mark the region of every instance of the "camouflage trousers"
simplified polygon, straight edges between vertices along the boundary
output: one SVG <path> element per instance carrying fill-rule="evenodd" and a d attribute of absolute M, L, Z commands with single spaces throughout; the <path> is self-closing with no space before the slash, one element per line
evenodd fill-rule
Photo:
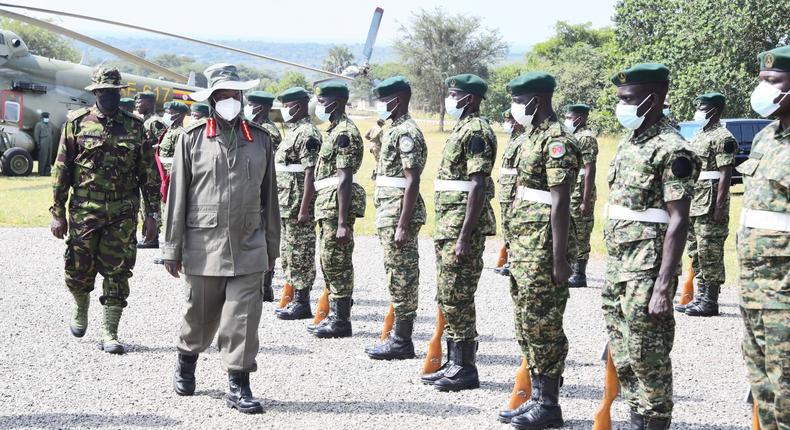
<path fill-rule="evenodd" d="M 334 300 L 352 296 L 354 283 L 353 255 L 354 245 L 353 233 L 355 218 L 349 216 L 348 225 L 352 235 L 350 242 L 343 244 L 338 243 L 336 236 L 338 227 L 337 218 L 319 219 L 320 241 L 320 258 L 321 268 L 325 283 L 330 292 L 329 299 Z"/>
<path fill-rule="evenodd" d="M 715 223 L 710 215 L 691 217 L 689 227 L 687 243 L 687 250 L 696 276 L 699 281 L 712 286 L 717 286 L 725 283 L 724 245 L 728 235 L 728 223 Z"/>
<path fill-rule="evenodd" d="M 514 304 L 514 315 L 516 338 L 529 364 L 531 370 L 537 374 L 559 378 L 563 373 L 569 344 L 563 329 L 563 317 L 569 295 L 567 284 L 557 285 L 552 280 L 552 262 L 515 261 L 511 263 L 510 291 Z"/>
<path fill-rule="evenodd" d="M 571 214 L 576 234 L 577 260 L 589 260 L 590 248 L 590 239 L 592 231 L 594 227 L 594 210 L 586 217 L 581 215 L 581 206 L 583 199 L 584 182 L 581 180 L 575 185 L 571 198 Z M 591 203 L 594 207 L 596 199 L 596 191 L 593 187 L 591 198 Z"/>
<path fill-rule="evenodd" d="M 105 305 L 117 305 L 126 306 L 129 293 L 128 279 L 132 276 L 132 270 L 136 261 L 136 245 L 137 203 L 136 199 L 112 201 L 108 202 L 89 200 L 73 196 L 69 206 L 69 234 L 66 242 L 65 263 L 65 284 L 72 292 L 89 292 L 93 290 L 97 272 L 103 276 L 101 303 Z"/>
<path fill-rule="evenodd" d="M 297 290 L 312 289 L 316 276 L 315 250 L 316 238 L 316 224 L 313 220 L 306 225 L 299 225 L 294 218 L 281 218 L 281 240 L 280 255 L 285 281 L 289 283 Z"/>
<path fill-rule="evenodd" d="M 500 201 L 500 202 L 502 233 L 505 244 L 509 249 L 509 238 L 511 234 L 510 222 L 512 215 L 512 202 L 506 202 Z"/>
<path fill-rule="evenodd" d="M 746 309 L 741 306 L 741 313 L 745 326 L 742 349 L 749 375 L 753 397 L 757 402 L 760 425 L 762 430 L 783 430 L 790 429 L 790 325 L 790 309 Z"/>
<path fill-rule="evenodd" d="M 461 261 L 456 260 L 455 253 L 456 239 L 439 239 L 434 241 L 436 258 L 437 274 L 437 302 L 446 320 L 445 331 L 447 338 L 457 342 L 473 340 L 477 337 L 476 326 L 475 294 L 483 267 L 482 255 L 485 247 L 485 236 L 479 235 L 473 235 L 470 239 L 471 253 Z"/>
<path fill-rule="evenodd" d="M 675 330 L 674 312 L 670 312 L 662 318 L 654 319 L 649 316 L 648 307 L 653 290 L 655 278 L 647 276 L 624 282 L 612 282 L 608 273 L 602 296 L 602 306 L 606 323 L 609 341 L 609 346 L 621 385 L 622 394 L 632 411 L 647 417 L 671 418 L 673 404 L 671 352 L 673 346 Z M 608 264 L 609 270 L 615 270 L 619 262 L 611 256 Z M 677 290 L 677 279 L 675 277 L 669 293 L 672 298 Z"/>
<path fill-rule="evenodd" d="M 407 242 L 400 246 L 396 245 L 394 238 L 396 226 L 378 228 L 378 237 L 383 249 L 387 285 L 391 298 L 396 318 L 400 320 L 415 320 L 418 304 L 419 266 L 418 237 L 421 225 L 411 225 L 408 230 L 408 237 Z"/>

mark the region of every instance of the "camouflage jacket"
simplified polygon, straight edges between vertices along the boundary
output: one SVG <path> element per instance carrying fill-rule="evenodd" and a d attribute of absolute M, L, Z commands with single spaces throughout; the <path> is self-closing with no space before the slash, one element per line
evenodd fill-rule
<path fill-rule="evenodd" d="M 709 130 L 700 129 L 689 144 L 690 149 L 699 157 L 702 163 L 701 171 L 717 171 L 724 166 L 733 165 L 735 155 L 738 149 L 738 144 L 734 137 L 721 123 L 716 123 Z M 712 212 L 716 202 L 718 180 L 699 180 L 696 184 L 690 213 L 691 217 L 706 215 Z M 729 207 L 729 193 L 727 199 L 727 207 Z"/>
<path fill-rule="evenodd" d="M 146 133 L 146 138 L 150 143 L 153 148 L 159 143 L 160 139 L 167 130 L 167 126 L 158 115 L 150 114 L 145 117 L 143 125 Z"/>
<path fill-rule="evenodd" d="M 323 141 L 320 148 L 315 174 L 316 181 L 337 176 L 339 169 L 350 169 L 355 175 L 361 166 L 363 154 L 363 144 L 361 135 L 357 127 L 344 113 L 340 118 L 333 122 L 327 130 L 327 137 Z M 337 187 L 333 186 L 317 191 L 315 210 L 316 220 L 334 218 L 338 217 Z M 350 215 L 358 217 L 364 216 L 366 201 L 366 192 L 358 183 L 352 183 Z"/>
<path fill-rule="evenodd" d="M 742 226 L 738 233 L 737 249 L 741 268 L 741 280 L 740 291 L 742 304 L 745 308 L 760 309 L 790 309 L 790 272 L 786 261 L 790 258 L 790 232 L 750 228 Z M 790 214 L 790 130 L 782 130 L 779 121 L 774 121 L 758 133 L 754 138 L 749 159 L 738 166 L 737 171 L 742 173 L 745 189 L 743 197 L 743 208 Z M 761 267 L 773 267 L 773 272 L 761 270 L 758 274 L 751 270 L 750 261 L 761 261 Z M 769 264 L 765 261 L 777 261 Z"/>
<path fill-rule="evenodd" d="M 479 220 L 472 234 L 489 236 L 496 234 L 496 222 L 490 201 L 494 196 L 494 184 L 490 176 L 495 162 L 497 147 L 496 137 L 488 121 L 475 113 L 458 121 L 444 147 L 436 180 L 453 180 L 468 181 L 471 174 L 480 173 L 486 176 L 486 194 Z M 468 197 L 468 192 L 446 191 L 436 191 L 435 196 L 435 206 L 436 224 L 434 232 L 434 239 L 458 239 L 464 222 Z"/>
<path fill-rule="evenodd" d="M 115 195 L 117 199 L 126 198 L 137 202 L 141 191 L 144 199 L 145 213 L 158 213 L 160 198 L 160 177 L 155 165 L 153 148 L 144 140 L 143 124 L 138 117 L 120 110 L 112 117 L 107 117 L 94 106 L 89 108 L 82 108 L 70 113 L 64 126 L 55 164 L 55 179 L 53 187 L 54 203 L 51 209 L 52 214 L 59 217 L 65 217 L 70 188 Z"/>
<path fill-rule="evenodd" d="M 277 150 L 275 156 L 275 164 L 283 165 L 301 164 L 305 169 L 316 167 L 318 154 L 322 139 L 320 130 L 311 122 L 311 118 L 307 117 L 296 122 L 294 127 L 288 130 L 284 140 Z M 283 171 L 277 172 L 277 180 L 280 214 L 282 218 L 297 218 L 304 191 L 304 169 L 300 172 L 291 172 Z M 311 204 L 310 211 L 311 217 L 314 212 L 314 206 Z"/>
<path fill-rule="evenodd" d="M 175 150 L 175 145 L 179 135 L 184 132 L 184 127 L 181 125 L 169 127 L 159 143 L 158 153 L 163 166 L 168 173 L 170 171 L 172 164 L 172 160 Z"/>
<path fill-rule="evenodd" d="M 580 209 L 583 200 L 585 177 L 581 174 L 585 165 L 589 164 L 596 165 L 597 161 L 597 156 L 599 151 L 598 144 L 595 134 L 586 126 L 582 126 L 575 129 L 574 136 L 579 143 L 579 149 L 581 153 L 581 163 L 579 167 L 580 173 L 577 177 L 576 184 L 573 190 L 571 198 L 571 211 L 574 216 L 581 216 Z M 591 193 L 591 202 L 594 206 L 596 198 L 596 187 L 594 181 Z"/>
<path fill-rule="evenodd" d="M 503 152 L 498 181 L 500 188 L 498 195 L 498 201 L 502 204 L 511 204 L 515 199 L 517 175 L 510 171 L 515 171 L 518 152 L 520 142 L 518 137 L 524 134 L 524 130 L 519 127 L 518 131 L 514 130 L 511 134 Z"/>
<path fill-rule="evenodd" d="M 273 151 L 276 152 L 282 140 L 282 137 L 280 131 L 275 123 L 270 120 L 269 118 L 265 118 L 259 125 L 266 131 L 269 133 L 272 144 Z"/>
<path fill-rule="evenodd" d="M 666 210 L 666 202 L 692 198 L 695 183 L 700 171 L 699 157 L 686 148 L 686 142 L 665 118 L 636 137 L 632 131 L 619 143 L 615 157 L 610 165 L 607 180 L 609 187 L 608 205 L 618 205 L 640 212 L 651 207 Z M 605 240 L 611 261 L 617 261 L 617 265 L 610 265 L 608 276 L 612 282 L 623 282 L 647 276 L 655 276 L 660 268 L 664 240 L 667 229 L 667 224 L 622 220 L 606 219 L 604 229 Z M 680 275 L 680 265 L 676 272 Z"/>
<path fill-rule="evenodd" d="M 414 169 L 422 174 L 427 158 L 427 146 L 423 135 L 417 124 L 409 114 L 405 114 L 392 122 L 392 123 L 382 140 L 381 152 L 376 170 L 379 176 L 405 178 L 404 169 Z M 400 218 L 403 197 L 405 192 L 403 188 L 376 186 L 374 194 L 374 204 L 376 208 L 376 228 L 397 226 Z M 419 194 L 410 220 L 412 225 L 423 225 L 426 221 L 426 209 L 422 196 Z"/>

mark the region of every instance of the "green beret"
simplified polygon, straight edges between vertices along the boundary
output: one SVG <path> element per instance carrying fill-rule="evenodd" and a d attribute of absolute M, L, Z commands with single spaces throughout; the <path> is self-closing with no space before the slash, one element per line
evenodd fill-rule
<path fill-rule="evenodd" d="M 119 103 L 122 105 L 133 104 L 135 102 L 133 98 L 128 97 L 125 97 L 121 98 Z"/>
<path fill-rule="evenodd" d="M 373 90 L 375 98 L 383 98 L 402 91 L 410 90 L 411 88 L 409 81 L 404 76 L 395 76 L 381 81 Z"/>
<path fill-rule="evenodd" d="M 716 92 L 710 92 L 696 97 L 693 103 L 695 107 L 698 107 L 699 105 L 704 104 L 720 106 L 725 104 L 726 99 L 724 95 L 720 93 Z"/>
<path fill-rule="evenodd" d="M 542 93 L 553 92 L 556 87 L 556 80 L 550 74 L 543 72 L 529 72 L 512 79 L 507 85 L 508 94 L 509 93 L 514 96 L 530 93 Z"/>
<path fill-rule="evenodd" d="M 472 74 L 462 74 L 460 75 L 452 76 L 446 79 L 445 82 L 449 89 L 454 89 L 484 97 L 487 91 L 488 87 L 487 83 L 484 80 L 477 76 Z"/>
<path fill-rule="evenodd" d="M 184 113 L 189 112 L 189 108 L 185 103 L 178 101 L 172 101 L 167 108 L 173 110 L 177 112 Z"/>
<path fill-rule="evenodd" d="M 50 116 L 49 112 L 42 112 L 41 115 L 42 118 L 49 118 Z"/>
<path fill-rule="evenodd" d="M 635 84 L 653 83 L 668 82 L 670 72 L 668 68 L 662 64 L 654 63 L 642 63 L 616 73 L 611 77 L 611 82 L 617 86 L 621 86 Z"/>
<path fill-rule="evenodd" d="M 274 100 L 274 95 L 268 92 L 262 91 L 253 91 L 247 94 L 247 98 L 248 102 L 252 103 L 267 104 L 272 104 Z"/>
<path fill-rule="evenodd" d="M 589 105 L 583 104 L 579 103 L 581 104 L 573 104 L 566 106 L 566 111 L 569 112 L 577 113 L 582 114 L 588 114 L 591 109 Z"/>
<path fill-rule="evenodd" d="M 508 107 L 502 114 L 502 116 L 503 120 L 507 120 L 512 119 L 512 114 L 510 109 Z"/>
<path fill-rule="evenodd" d="M 191 107 L 191 111 L 201 113 L 207 116 L 209 115 L 209 107 L 207 104 L 201 103 L 192 103 Z"/>
<path fill-rule="evenodd" d="M 784 72 L 790 72 L 790 45 L 781 47 L 761 53 L 757 56 L 760 64 L 760 70 L 770 70 Z"/>
<path fill-rule="evenodd" d="M 157 99 L 154 93 L 150 91 L 144 91 L 136 94 L 135 98 L 153 100 Z"/>
<path fill-rule="evenodd" d="M 166 110 L 170 108 L 170 107 L 173 102 L 171 101 L 169 102 L 167 102 L 163 103 L 163 109 Z"/>
<path fill-rule="evenodd" d="M 280 102 L 285 103 L 306 99 L 309 99 L 309 95 L 305 89 L 301 87 L 291 87 L 282 92 L 277 98 Z"/>
<path fill-rule="evenodd" d="M 346 84 L 342 82 L 338 81 L 326 81 L 318 84 L 315 88 L 315 92 L 316 96 L 348 99 L 349 95 L 349 90 Z"/>

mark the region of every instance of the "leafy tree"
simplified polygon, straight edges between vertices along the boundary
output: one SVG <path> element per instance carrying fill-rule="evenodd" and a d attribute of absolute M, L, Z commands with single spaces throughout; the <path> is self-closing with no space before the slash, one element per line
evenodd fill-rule
<path fill-rule="evenodd" d="M 69 41 L 57 34 L 39 27 L 7 18 L 0 18 L 0 28 L 6 29 L 15 33 L 25 42 L 30 52 L 35 55 L 72 62 L 79 62 L 81 56 L 78 50 L 74 48 Z"/>
<path fill-rule="evenodd" d="M 354 55 L 348 47 L 341 45 L 335 45 L 329 49 L 328 53 L 322 64 L 323 69 L 331 72 L 340 73 L 355 62 Z"/>
<path fill-rule="evenodd" d="M 296 86 L 300 86 L 310 91 L 311 87 L 310 84 L 302 73 L 294 71 L 287 71 L 279 81 L 270 83 L 265 89 L 276 96 L 287 89 Z"/>
<path fill-rule="evenodd" d="M 508 47 L 502 40 L 498 30 L 481 28 L 481 18 L 464 15 L 450 15 L 443 9 L 437 8 L 431 11 L 421 10 L 412 14 L 411 22 L 399 28 L 399 39 L 393 46 L 409 72 L 416 97 L 415 102 L 427 111 L 440 113 L 439 129 L 443 131 L 445 110 L 444 101 L 447 91 L 444 81 L 447 77 L 462 73 L 474 73 L 484 78 L 488 78 L 488 68 L 507 53 Z"/>
<path fill-rule="evenodd" d="M 351 84 L 350 89 L 353 97 L 367 99 L 369 102 L 372 101 L 372 90 L 378 82 L 387 78 L 400 75 L 408 78 L 408 69 L 402 64 L 394 62 L 389 63 L 375 64 L 371 65 L 369 72 L 367 77 L 357 77 Z"/>

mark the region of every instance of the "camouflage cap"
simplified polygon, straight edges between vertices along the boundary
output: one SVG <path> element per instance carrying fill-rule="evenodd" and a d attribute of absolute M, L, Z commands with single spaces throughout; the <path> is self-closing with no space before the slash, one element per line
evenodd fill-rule
<path fill-rule="evenodd" d="M 202 102 L 207 100 L 214 91 L 221 89 L 244 91 L 250 90 L 258 85 L 259 79 L 247 81 L 242 81 L 240 77 L 236 66 L 228 63 L 220 63 L 207 67 L 203 73 L 209 84 L 208 88 L 190 94 L 190 98 L 195 101 Z"/>
<path fill-rule="evenodd" d="M 611 82 L 617 86 L 622 86 L 636 84 L 659 83 L 669 82 L 670 71 L 665 65 L 658 63 L 641 63 L 616 73 L 611 78 Z"/>
<path fill-rule="evenodd" d="M 274 100 L 274 95 L 268 92 L 264 91 L 253 91 L 247 94 L 247 98 L 248 102 L 252 103 L 265 104 L 272 104 Z"/>
<path fill-rule="evenodd" d="M 575 104 L 571 104 L 566 106 L 565 109 L 567 112 L 570 112 L 582 114 L 587 114 L 590 112 L 591 108 L 590 106 L 585 104 L 579 103 Z"/>
<path fill-rule="evenodd" d="M 156 99 L 156 94 L 150 91 L 142 91 L 144 92 L 140 92 L 135 95 L 135 99 L 139 99 L 154 100 Z"/>
<path fill-rule="evenodd" d="M 404 76 L 393 76 L 382 81 L 373 89 L 374 97 L 379 98 L 386 97 L 399 92 L 406 91 L 411 89 L 410 83 Z"/>
<path fill-rule="evenodd" d="M 726 100 L 725 96 L 723 94 L 716 92 L 709 93 L 703 94 L 695 98 L 693 104 L 695 108 L 702 104 L 720 106 L 724 105 Z"/>
<path fill-rule="evenodd" d="M 192 103 L 191 107 L 191 111 L 194 112 L 201 113 L 207 116 L 209 115 L 209 107 L 207 104 L 201 103 Z"/>
<path fill-rule="evenodd" d="M 761 53 L 757 56 L 760 64 L 760 70 L 768 70 L 784 72 L 790 72 L 790 45 L 781 47 Z"/>
<path fill-rule="evenodd" d="M 522 94 L 543 93 L 552 93 L 556 87 L 556 81 L 554 77 L 546 72 L 534 71 L 520 75 L 508 82 L 507 87 L 508 93 L 514 96 L 517 96 Z"/>
<path fill-rule="evenodd" d="M 286 103 L 299 100 L 309 99 L 309 95 L 306 90 L 302 87 L 292 87 L 287 89 L 277 96 L 278 100 L 283 103 Z"/>
<path fill-rule="evenodd" d="M 452 90 L 458 90 L 476 95 L 482 97 L 484 97 L 487 92 L 488 86 L 484 80 L 478 76 L 473 74 L 462 74 L 458 75 L 452 76 L 445 80 L 445 85 Z"/>
<path fill-rule="evenodd" d="M 339 98 L 346 99 L 349 97 L 349 90 L 346 84 L 342 82 L 333 80 L 319 83 L 315 88 L 315 92 L 316 96 L 327 97 Z"/>
<path fill-rule="evenodd" d="M 173 110 L 180 113 L 185 113 L 189 112 L 189 108 L 185 103 L 178 101 L 173 101 L 169 103 L 170 104 L 164 108 L 167 109 Z"/>
<path fill-rule="evenodd" d="M 95 68 L 91 76 L 91 84 L 84 88 L 87 91 L 92 91 L 100 89 L 121 89 L 126 88 L 129 86 L 122 83 L 121 75 L 117 68 L 113 67 L 100 66 Z"/>

